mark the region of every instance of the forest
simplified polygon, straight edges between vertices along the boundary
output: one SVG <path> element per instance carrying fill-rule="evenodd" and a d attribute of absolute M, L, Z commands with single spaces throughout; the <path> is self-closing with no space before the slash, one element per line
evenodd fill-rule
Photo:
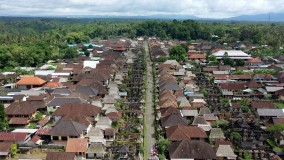
<path fill-rule="evenodd" d="M 228 43 L 233 43 L 240 41 L 247 45 L 267 45 L 271 47 L 254 51 L 260 54 L 275 56 L 284 53 L 284 51 L 279 49 L 284 45 L 284 24 L 278 23 L 254 23 L 232 22 L 213 22 L 186 20 L 181 21 L 175 20 L 171 21 L 167 20 L 138 20 L 116 19 L 83 19 L 61 18 L 28 18 L 0 17 L 0 70 L 9 70 L 18 66 L 30 66 L 35 67 L 40 65 L 51 59 L 66 58 L 71 58 L 77 53 L 75 47 L 68 47 L 67 44 L 74 44 L 87 43 L 91 40 L 96 40 L 120 37 L 126 37 L 133 38 L 142 36 L 153 37 L 157 37 L 163 40 L 168 40 L 173 39 L 187 41 L 196 40 L 200 39 L 219 44 Z"/>

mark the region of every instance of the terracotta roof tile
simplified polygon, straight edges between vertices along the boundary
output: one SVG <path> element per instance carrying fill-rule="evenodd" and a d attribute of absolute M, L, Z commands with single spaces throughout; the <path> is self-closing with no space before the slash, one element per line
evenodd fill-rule
<path fill-rule="evenodd" d="M 33 77 L 29 76 L 25 77 L 23 77 L 15 84 L 20 85 L 41 85 L 45 83 L 47 82 L 42 79 L 38 77 L 34 77 L 33 75 Z"/>
<path fill-rule="evenodd" d="M 87 151 L 88 147 L 88 140 L 84 138 L 72 138 L 68 139 L 66 147 L 66 152 L 73 152 L 77 153 L 80 152 L 85 153 Z"/>

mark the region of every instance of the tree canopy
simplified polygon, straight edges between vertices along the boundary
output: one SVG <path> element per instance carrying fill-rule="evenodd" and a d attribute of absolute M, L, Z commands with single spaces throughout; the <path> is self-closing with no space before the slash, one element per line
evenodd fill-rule
<path fill-rule="evenodd" d="M 174 47 L 170 48 L 169 52 L 171 60 L 172 59 L 174 59 L 178 61 L 184 61 L 186 57 L 186 50 L 180 45 L 175 45 L 177 46 L 172 46 Z"/>

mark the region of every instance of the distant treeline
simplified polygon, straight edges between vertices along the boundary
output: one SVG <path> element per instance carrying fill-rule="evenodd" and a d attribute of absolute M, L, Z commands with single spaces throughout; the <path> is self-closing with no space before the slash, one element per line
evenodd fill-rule
<path fill-rule="evenodd" d="M 74 44 L 87 43 L 92 39 L 105 39 L 119 37 L 126 37 L 133 38 L 141 36 L 153 36 L 158 37 L 164 40 L 174 39 L 187 41 L 201 39 L 211 41 L 218 43 L 233 43 L 237 41 L 242 41 L 246 44 L 266 44 L 275 49 L 283 45 L 284 39 L 284 25 L 280 24 L 266 24 L 231 22 L 199 22 L 191 20 L 178 21 L 148 20 L 118 19 L 96 19 L 62 18 L 24 18 L 0 17 L 0 69 L 5 69 L 13 68 L 17 66 L 38 66 L 50 59 L 61 58 L 73 58 L 69 55 L 75 55 L 76 49 L 67 47 L 68 42 Z"/>

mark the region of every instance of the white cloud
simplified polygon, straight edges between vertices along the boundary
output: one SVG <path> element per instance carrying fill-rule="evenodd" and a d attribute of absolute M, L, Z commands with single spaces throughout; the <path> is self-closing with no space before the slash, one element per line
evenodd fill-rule
<path fill-rule="evenodd" d="M 24 16 L 22 15 L 37 16 L 68 15 L 140 15 L 163 14 L 180 14 L 193 15 L 206 18 L 220 18 L 251 14 L 257 14 L 275 12 L 284 12 L 284 0 L 197 0 L 132 0 L 12 0 L 0 0 L 0 16 L 15 15 Z"/>

